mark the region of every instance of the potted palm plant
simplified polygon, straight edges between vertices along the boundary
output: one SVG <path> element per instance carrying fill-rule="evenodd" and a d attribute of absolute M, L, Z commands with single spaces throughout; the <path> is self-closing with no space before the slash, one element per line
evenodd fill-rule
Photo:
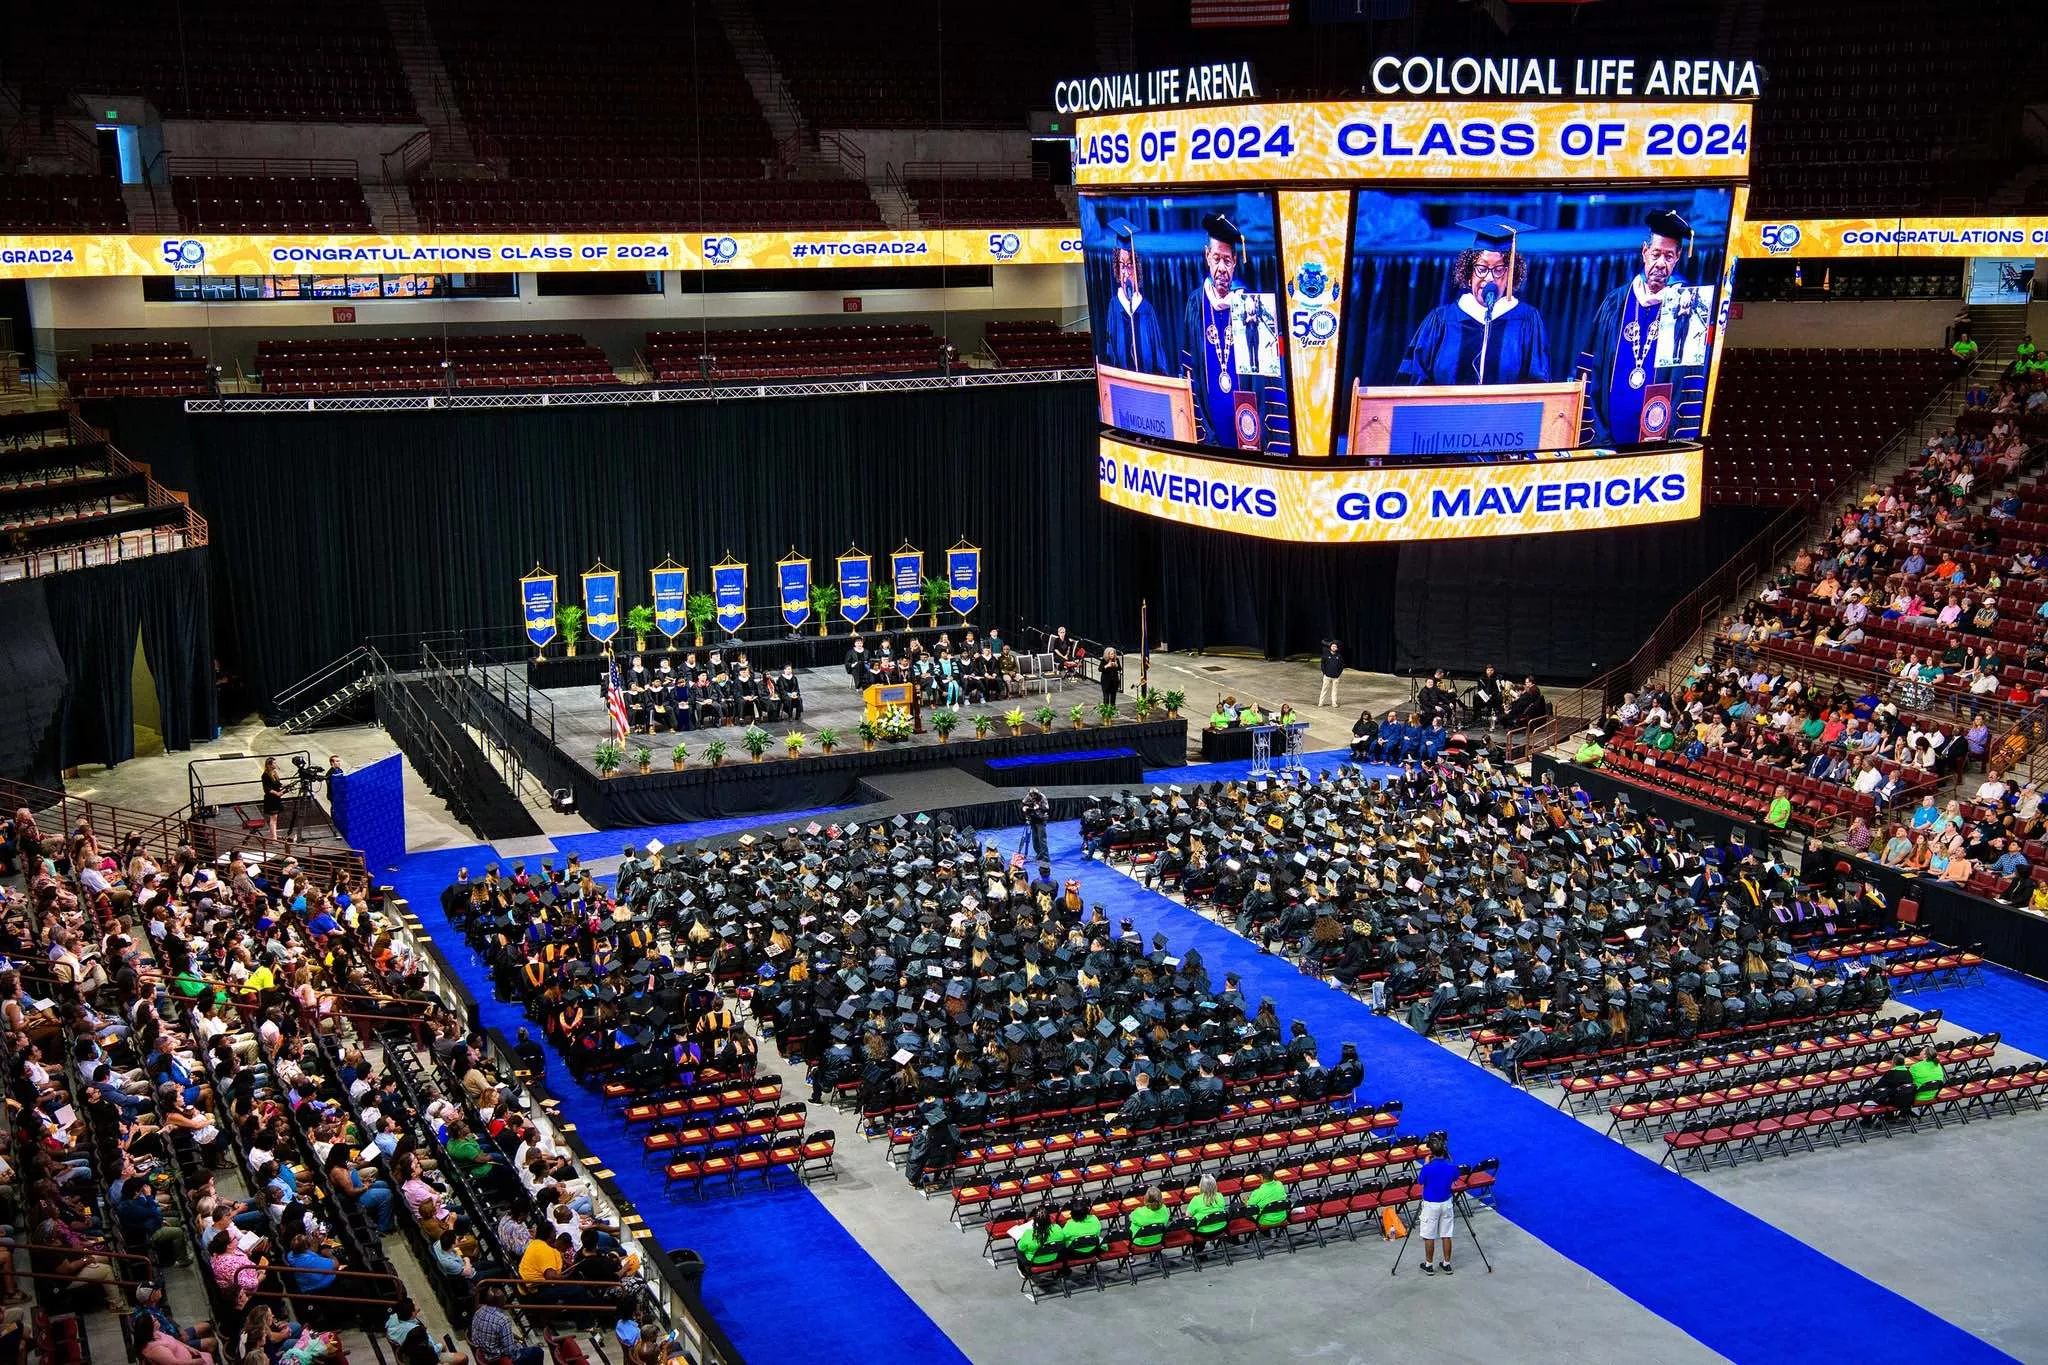
<path fill-rule="evenodd" d="M 651 748 L 644 746 L 638 746 L 635 751 L 635 759 L 641 775 L 648 775 L 651 771 L 653 756 Z"/>
<path fill-rule="evenodd" d="M 576 643 L 585 618 L 584 608 L 565 604 L 556 610 L 556 622 L 558 631 L 565 644 L 566 657 L 574 657 L 576 653 Z"/>
<path fill-rule="evenodd" d="M 1008 726 L 1013 737 L 1020 735 L 1026 720 L 1025 713 L 1021 707 L 1009 709 L 1004 716 L 1004 721 Z"/>
<path fill-rule="evenodd" d="M 1134 715 L 1139 722 L 1149 721 L 1157 705 L 1154 693 L 1147 691 L 1139 694 L 1134 704 Z"/>
<path fill-rule="evenodd" d="M 1057 715 L 1055 708 L 1049 704 L 1043 704 L 1033 712 L 1033 718 L 1039 726 L 1041 733 L 1050 733 Z"/>
<path fill-rule="evenodd" d="M 839 602 L 840 594 L 836 585 L 828 583 L 813 583 L 809 589 L 809 600 L 812 611 L 816 617 L 818 634 L 823 636 L 829 633 L 829 615 Z"/>
<path fill-rule="evenodd" d="M 939 611 L 947 604 L 950 594 L 946 580 L 938 578 L 926 578 L 922 581 L 920 596 L 922 604 L 929 614 L 929 625 L 935 628 L 939 623 Z"/>
<path fill-rule="evenodd" d="M 722 766 L 728 752 L 727 743 L 722 739 L 714 739 L 708 743 L 704 751 L 704 756 L 714 768 Z"/>
<path fill-rule="evenodd" d="M 822 726 L 816 733 L 816 738 L 823 753 L 829 755 L 833 752 L 840 737 L 836 729 Z"/>
<path fill-rule="evenodd" d="M 761 762 L 773 739 L 766 730 L 757 725 L 750 725 L 742 732 L 741 743 L 756 764 Z"/>
<path fill-rule="evenodd" d="M 941 707 L 934 711 L 932 718 L 932 726 L 938 734 L 942 744 L 949 742 L 950 733 L 957 727 L 960 718 L 957 711 L 949 707 Z"/>
<path fill-rule="evenodd" d="M 784 735 L 784 742 L 788 755 L 792 759 L 799 758 L 806 742 L 806 737 L 800 730 L 791 730 Z"/>
<path fill-rule="evenodd" d="M 704 634 L 706 627 L 716 618 L 716 602 L 714 597 L 706 592 L 688 595 L 685 606 L 687 617 L 692 627 L 694 644 L 701 649 L 704 645 Z"/>
<path fill-rule="evenodd" d="M 986 739 L 992 724 L 992 717 L 985 713 L 977 715 L 974 719 L 974 727 L 977 739 Z"/>
<path fill-rule="evenodd" d="M 879 734 L 879 728 L 873 720 L 863 719 L 857 724 L 856 731 L 862 740 L 865 751 L 872 751 L 875 747 Z"/>
<path fill-rule="evenodd" d="M 1107 727 L 1114 724 L 1118 715 L 1118 706 L 1115 702 L 1106 701 L 1098 704 L 1095 709 L 1101 726 Z"/>
<path fill-rule="evenodd" d="M 610 779 L 622 764 L 624 757 L 623 747 L 615 741 L 607 739 L 599 742 L 595 747 L 593 763 L 601 778 Z"/>
<path fill-rule="evenodd" d="M 631 606 L 626 615 L 626 626 L 634 636 L 636 652 L 646 652 L 648 634 L 654 630 L 656 623 L 654 608 L 650 605 Z"/>
<path fill-rule="evenodd" d="M 1172 719 L 1178 717 L 1180 710 L 1186 699 L 1184 690 L 1170 689 L 1161 694 L 1167 718 Z"/>
<path fill-rule="evenodd" d="M 1069 715 L 1073 729 L 1085 728 L 1086 724 L 1087 707 L 1085 703 L 1076 703 L 1069 709 Z"/>
<path fill-rule="evenodd" d="M 672 757 L 673 769 L 679 771 L 684 769 L 688 755 L 687 744 L 679 742 L 673 746 L 671 753 Z"/>

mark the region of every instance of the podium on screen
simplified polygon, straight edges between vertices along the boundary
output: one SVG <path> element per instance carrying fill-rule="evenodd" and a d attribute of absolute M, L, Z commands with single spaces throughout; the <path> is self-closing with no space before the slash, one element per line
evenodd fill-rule
<path fill-rule="evenodd" d="M 1513 451 L 1562 450 L 1578 446 L 1585 385 L 1576 379 L 1562 382 L 1479 386 L 1365 386 L 1354 380 L 1348 450 L 1352 456 L 1423 455 L 1455 460 L 1466 456 Z"/>
<path fill-rule="evenodd" d="M 1100 420 L 1108 426 L 1145 437 L 1191 443 L 1197 440 L 1191 384 L 1185 377 L 1158 375 L 1097 363 Z"/>

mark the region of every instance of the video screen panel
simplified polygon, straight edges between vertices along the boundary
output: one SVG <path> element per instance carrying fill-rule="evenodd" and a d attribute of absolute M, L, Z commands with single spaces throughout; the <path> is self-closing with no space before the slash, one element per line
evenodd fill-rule
<path fill-rule="evenodd" d="M 1282 268 L 1271 192 L 1089 196 L 1081 201 L 1082 241 L 1105 424 L 1136 435 L 1281 456 L 1292 454 L 1292 420 L 1282 328 Z"/>
<path fill-rule="evenodd" d="M 1734 195 L 1727 187 L 1604 191 L 1361 191 L 1355 197 L 1344 293 L 1335 450 L 1340 454 L 1457 457 L 1516 450 L 1627 446 L 1696 437 L 1701 427 Z"/>

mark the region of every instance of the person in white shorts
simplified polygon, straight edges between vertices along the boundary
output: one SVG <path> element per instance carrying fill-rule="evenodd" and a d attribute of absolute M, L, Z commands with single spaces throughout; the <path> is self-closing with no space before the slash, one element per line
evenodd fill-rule
<path fill-rule="evenodd" d="M 1452 1263 L 1454 1188 L 1458 1172 L 1448 1153 L 1447 1137 L 1441 1133 L 1432 1135 L 1428 1142 L 1430 1157 L 1417 1174 L 1422 1196 L 1418 1231 L 1424 1242 L 1424 1260 L 1421 1268 L 1424 1275 L 1454 1274 Z M 1438 1242 L 1442 1245 L 1441 1262 L 1437 1257 Z"/>

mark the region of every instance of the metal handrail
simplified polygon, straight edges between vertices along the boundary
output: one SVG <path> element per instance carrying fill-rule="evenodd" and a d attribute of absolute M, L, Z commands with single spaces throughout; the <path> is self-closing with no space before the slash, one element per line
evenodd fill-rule
<path fill-rule="evenodd" d="M 170 176 L 221 176 L 334 177 L 358 179 L 360 164 L 353 158 L 315 157 L 250 157 L 173 155 L 166 159 Z"/>
<path fill-rule="evenodd" d="M 317 690 L 320 696 L 327 695 L 346 683 L 336 681 L 342 673 L 352 671 L 358 675 L 368 664 L 368 652 L 365 646 L 359 645 L 347 654 L 283 689 L 276 696 L 275 703 L 281 715 L 299 709 L 293 704 Z"/>
<path fill-rule="evenodd" d="M 901 173 L 904 179 L 923 177 L 950 178 L 968 180 L 1050 180 L 1049 168 L 1042 162 L 926 160 L 903 162 Z"/>

